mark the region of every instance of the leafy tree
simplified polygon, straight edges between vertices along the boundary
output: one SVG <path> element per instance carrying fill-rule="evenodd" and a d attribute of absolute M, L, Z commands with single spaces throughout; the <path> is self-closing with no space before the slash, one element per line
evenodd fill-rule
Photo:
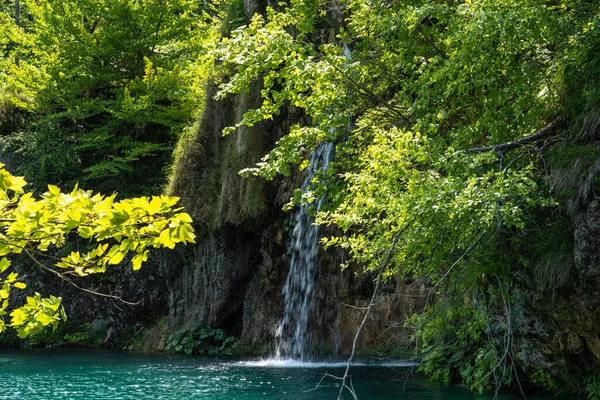
<path fill-rule="evenodd" d="M 403 274 L 429 278 L 441 303 L 452 307 L 436 307 L 413 321 L 426 345 L 426 371 L 444 380 L 465 365 L 461 378 L 474 388 L 510 382 L 512 369 L 502 368 L 502 374 L 492 374 L 500 363 L 510 365 L 510 330 L 495 338 L 490 331 L 490 314 L 504 311 L 511 268 L 519 264 L 519 241 L 531 231 L 537 210 L 558 205 L 545 178 L 543 151 L 554 142 L 563 122 L 574 116 L 562 112 L 586 52 L 596 47 L 598 6 L 585 1 L 502 0 L 486 1 L 415 0 L 398 2 L 351 0 L 342 1 L 343 12 L 323 2 L 292 0 L 233 32 L 216 51 L 229 78 L 221 85 L 221 96 L 248 90 L 251 81 L 263 80 L 263 102 L 260 108 L 246 112 L 239 124 L 250 125 L 271 117 L 289 103 L 306 111 L 306 121 L 294 127 L 258 165 L 241 172 L 272 178 L 278 174 L 289 174 L 294 166 L 305 167 L 307 153 L 326 141 L 337 143 L 337 160 L 310 192 L 295 197 L 306 202 L 327 189 L 330 208 L 317 213 L 317 223 L 336 227 L 341 234 L 324 239 L 325 246 L 340 246 L 348 251 L 354 263 L 368 270 L 378 270 L 393 243 L 399 242 L 384 276 Z M 337 19 L 336 40 L 325 44 L 315 39 L 315 32 Z M 475 315 L 476 324 L 463 325 Z"/>
<path fill-rule="evenodd" d="M 138 270 L 147 259 L 150 248 L 174 248 L 177 243 L 194 243 L 194 235 L 190 216 L 175 206 L 179 198 L 165 196 L 143 197 L 115 201 L 115 195 L 107 197 L 74 187 L 70 193 L 64 193 L 57 187 L 50 184 L 40 199 L 35 199 L 31 192 L 24 192 L 25 180 L 21 177 L 13 176 L 0 165 L 0 258 L 0 333 L 6 328 L 5 318 L 12 288 L 21 289 L 26 287 L 17 273 L 11 270 L 10 254 L 25 254 L 39 267 L 72 284 L 71 277 L 105 272 L 109 266 L 121 263 L 129 253 L 133 254 L 131 263 L 134 270 Z M 35 334 L 50 325 L 55 326 L 66 317 L 59 297 L 42 298 L 38 293 L 27 299 L 26 304 L 16 308 L 10 313 L 10 326 L 17 330 L 20 338 Z M 86 252 L 74 251 L 61 258 L 55 258 L 51 249 L 62 248 L 70 234 L 95 241 L 96 247 Z M 48 265 L 41 260 L 51 260 L 55 265 Z"/>
<path fill-rule="evenodd" d="M 18 27 L 9 12 L 0 14 L 0 89 L 16 107 L 30 112 L 28 123 L 5 140 L 5 146 L 23 156 L 22 172 L 40 189 L 49 181 L 69 185 L 82 179 L 90 186 L 107 191 L 117 190 L 124 194 L 156 192 L 164 181 L 164 174 L 158 173 L 169 163 L 172 149 L 183 128 L 191 123 L 203 97 L 202 83 L 206 62 L 199 57 L 206 52 L 215 29 L 211 27 L 210 4 L 203 7 L 191 0 L 164 1 L 150 0 L 135 2 L 120 0 L 96 0 L 55 2 L 44 0 L 24 0 L 22 4 L 22 25 Z"/>

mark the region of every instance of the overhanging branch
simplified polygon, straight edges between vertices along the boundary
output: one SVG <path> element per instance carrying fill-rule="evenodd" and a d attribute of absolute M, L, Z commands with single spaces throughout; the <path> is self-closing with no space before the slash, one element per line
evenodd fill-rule
<path fill-rule="evenodd" d="M 511 142 L 504 143 L 496 145 L 475 148 L 465 149 L 461 151 L 468 153 L 480 153 L 494 151 L 498 153 L 504 153 L 507 151 L 524 146 L 525 145 L 539 141 L 549 135 L 554 129 L 559 120 L 557 119 L 532 134 L 516 140 Z"/>
<path fill-rule="evenodd" d="M 63 274 L 48 267 L 38 260 L 35 257 L 28 249 L 24 249 L 25 254 L 38 266 L 44 270 L 53 274 L 77 289 L 92 295 L 116 300 L 129 305 L 138 305 L 140 301 L 136 302 L 130 302 L 123 299 L 119 296 L 112 295 L 100 292 L 95 291 L 82 287 L 78 285 L 71 279 Z"/>

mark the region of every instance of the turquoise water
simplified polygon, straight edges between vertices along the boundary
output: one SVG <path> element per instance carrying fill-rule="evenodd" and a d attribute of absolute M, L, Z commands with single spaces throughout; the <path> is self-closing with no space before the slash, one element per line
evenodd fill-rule
<path fill-rule="evenodd" d="M 93 351 L 37 351 L 0 351 L 0 399 L 162 399 L 252 400 L 265 399 L 298 400 L 303 399 L 336 399 L 340 387 L 335 379 L 325 377 L 317 388 L 316 386 L 326 374 L 340 375 L 344 372 L 341 364 L 306 364 L 211 358 L 196 358 L 177 356 L 129 354 Z M 402 363 L 392 363 L 383 365 L 363 365 L 352 368 L 353 384 L 360 400 L 423 399 L 493 399 L 493 394 L 477 394 L 460 387 L 447 387 L 434 384 L 420 376 L 412 373 L 413 369 Z M 502 395 L 498 398 L 505 400 L 512 397 Z"/>

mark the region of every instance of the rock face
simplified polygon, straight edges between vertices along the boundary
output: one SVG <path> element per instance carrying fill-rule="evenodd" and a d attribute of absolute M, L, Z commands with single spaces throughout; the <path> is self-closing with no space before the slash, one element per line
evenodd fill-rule
<path fill-rule="evenodd" d="M 87 293 L 74 287 L 55 276 L 32 265 L 29 260 L 19 256 L 12 257 L 14 269 L 24 277 L 29 286 L 24 290 L 13 290 L 11 294 L 11 306 L 17 306 L 25 303 L 25 297 L 38 292 L 44 297 L 51 295 L 60 296 L 68 318 L 67 322 L 60 325 L 60 329 L 69 332 L 84 333 L 90 337 L 84 341 L 94 344 L 110 346 L 119 344 L 142 331 L 144 327 L 153 325 L 164 316 L 168 290 L 166 280 L 156 272 L 159 264 L 165 260 L 152 256 L 154 265 L 134 272 L 128 262 L 114 267 L 104 274 L 82 278 L 70 277 L 73 281 L 81 287 L 105 294 L 121 297 L 125 302 Z M 11 344 L 10 336 L 0 339 L 0 344 Z"/>
<path fill-rule="evenodd" d="M 550 290 L 541 290 L 528 271 L 524 271 L 516 277 L 515 302 L 513 309 L 514 345 L 515 356 L 520 366 L 529 375 L 540 369 L 547 370 L 557 377 L 582 373 L 600 359 L 600 204 L 593 200 L 575 222 L 572 263 L 565 263 L 564 268 L 570 269 L 568 278 L 561 287 Z"/>
<path fill-rule="evenodd" d="M 189 142 L 179 163 L 171 187 L 171 194 L 180 196 L 185 207 L 197 223 L 197 245 L 187 246 L 176 258 L 164 252 L 162 256 L 174 261 L 161 261 L 160 275 L 167 277 L 171 330 L 190 327 L 202 321 L 223 328 L 250 344 L 274 344 L 276 331 L 282 319 L 284 307 L 282 289 L 289 271 L 288 228 L 292 215 L 283 212 L 282 208 L 302 179 L 302 175 L 268 182 L 255 178 L 242 178 L 237 171 L 254 165 L 301 116 L 290 107 L 272 122 L 241 129 L 225 138 L 221 133 L 223 128 L 234 123 L 246 109 L 258 105 L 260 90 L 256 86 L 248 94 L 216 103 L 209 92 L 207 107 L 195 138 Z M 365 311 L 355 308 L 368 304 L 373 285 L 369 276 L 360 278 L 363 282 L 357 285 L 351 272 L 341 273 L 339 269 L 343 254 L 330 252 L 319 255 L 314 290 L 317 313 L 310 321 L 310 329 L 316 333 L 315 353 L 348 351 L 356 328 Z M 408 339 L 402 324 L 403 317 L 422 307 L 424 295 L 419 285 L 389 282 L 389 293 L 382 295 L 374 324 L 366 329 L 362 344 L 370 346 L 383 340 L 378 334 L 388 329 L 385 340 L 397 344 Z M 401 340 L 391 334 L 402 330 Z M 406 291 L 416 292 L 406 297 Z"/>
<path fill-rule="evenodd" d="M 250 94 L 219 102 L 212 100 L 214 93 L 209 93 L 207 107 L 198 128 L 197 136 L 189 142 L 179 163 L 171 187 L 172 194 L 180 196 L 185 209 L 196 221 L 197 245 L 187 247 L 183 252 L 183 262 L 170 265 L 167 271 L 160 271 L 169 277 L 169 312 L 173 327 L 185 328 L 202 321 L 237 334 L 253 331 L 253 337 L 261 338 L 271 329 L 281 304 L 270 304 L 270 300 L 276 298 L 277 282 L 282 279 L 284 244 L 282 201 L 291 184 L 282 181 L 265 182 L 255 178 L 243 178 L 238 173 L 241 169 L 252 166 L 269 151 L 295 116 L 291 109 L 271 124 L 259 124 L 251 128 L 243 128 L 224 138 L 221 133 L 224 128 L 235 123 L 246 109 L 258 105 L 260 89 L 255 87 Z M 261 298 L 254 304 L 246 299 L 250 293 L 260 293 Z M 249 326 L 249 321 L 256 321 L 261 325 Z M 254 319 L 254 314 L 265 316 Z"/>

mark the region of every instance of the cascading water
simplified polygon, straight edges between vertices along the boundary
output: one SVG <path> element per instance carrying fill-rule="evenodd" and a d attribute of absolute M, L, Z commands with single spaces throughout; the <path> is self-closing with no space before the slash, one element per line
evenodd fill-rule
<path fill-rule="evenodd" d="M 317 312 L 314 299 L 315 277 L 318 264 L 319 242 L 319 227 L 314 224 L 314 217 L 310 215 L 309 209 L 313 206 L 318 212 L 326 200 L 322 195 L 313 205 L 302 204 L 295 216 L 295 223 L 290 235 L 288 246 L 288 255 L 290 259 L 290 269 L 283 290 L 285 308 L 283 318 L 277 330 L 276 335 L 278 339 L 276 358 L 292 358 L 305 361 L 310 359 L 314 348 L 314 335 L 309 326 L 309 319 Z M 323 143 L 311 153 L 309 166 L 302 187 L 303 192 L 308 190 L 317 172 L 327 170 L 334 151 L 334 145 L 330 143 Z"/>

